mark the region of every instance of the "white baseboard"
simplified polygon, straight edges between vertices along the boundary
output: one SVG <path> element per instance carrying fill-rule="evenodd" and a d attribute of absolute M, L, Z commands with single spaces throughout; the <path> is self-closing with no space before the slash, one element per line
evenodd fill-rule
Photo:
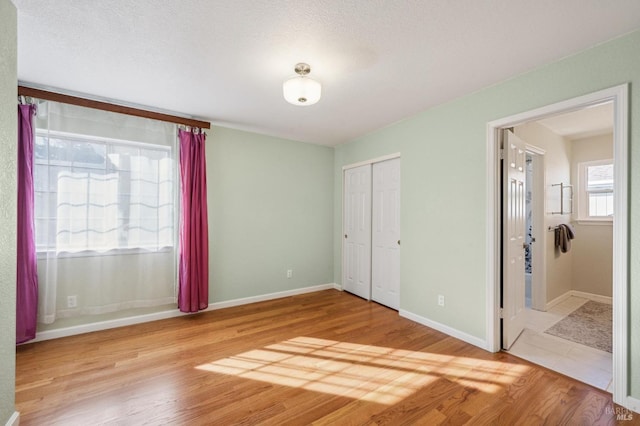
<path fill-rule="evenodd" d="M 91 323 L 38 332 L 35 338 L 26 343 L 30 343 L 47 340 L 71 336 L 86 333 L 126 326 L 164 319 L 187 315 L 175 309 L 175 310 L 164 311 L 148 314 Z"/>
<path fill-rule="evenodd" d="M 547 311 L 551 309 L 551 308 L 560 303 L 571 297 L 571 291 L 567 291 L 567 292 L 555 298 L 547 303 L 546 302 L 545 309 Z"/>
<path fill-rule="evenodd" d="M 261 295 L 221 302 L 210 303 L 208 308 L 203 311 L 209 311 L 221 309 L 229 307 L 238 306 L 253 303 L 287 297 L 302 294 L 319 291 L 330 289 L 334 289 L 335 284 L 331 283 L 329 284 L 325 284 L 291 290 Z"/>
<path fill-rule="evenodd" d="M 408 319 L 436 330 L 485 350 L 487 349 L 487 344 L 484 339 L 481 339 L 445 325 L 431 320 L 405 310 L 401 309 L 399 311 L 399 315 Z"/>
<path fill-rule="evenodd" d="M 343 288 L 341 284 L 333 283 L 333 288 L 339 291 L 343 291 Z"/>
<path fill-rule="evenodd" d="M 575 290 L 571 290 L 566 292 L 560 296 L 554 299 L 547 303 L 545 308 L 547 311 L 556 305 L 573 296 L 584 298 L 602 303 L 612 304 L 612 297 L 603 296 L 585 292 Z"/>
<path fill-rule="evenodd" d="M 19 412 L 15 411 L 11 417 L 8 420 L 6 424 L 6 426 L 19 426 L 20 420 L 20 416 Z"/>
<path fill-rule="evenodd" d="M 37 333 L 36 338 L 28 342 L 29 343 L 47 340 L 114 328 L 138 324 L 153 321 L 194 314 L 180 312 L 178 309 L 166 311 L 98 322 L 44 331 Z M 335 283 L 324 284 L 285 291 L 227 301 L 210 303 L 207 309 L 199 312 L 216 310 L 225 308 L 281 298 L 296 295 L 325 290 L 330 289 L 338 289 Z"/>
<path fill-rule="evenodd" d="M 604 296 L 590 293 L 573 290 L 571 292 L 572 296 L 574 296 L 588 299 L 594 301 L 607 304 L 612 304 L 612 297 Z"/>

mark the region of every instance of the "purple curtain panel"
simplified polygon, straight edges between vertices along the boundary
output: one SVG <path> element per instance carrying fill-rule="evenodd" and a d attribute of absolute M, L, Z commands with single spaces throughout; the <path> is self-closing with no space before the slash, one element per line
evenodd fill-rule
<path fill-rule="evenodd" d="M 18 216 L 17 227 L 17 266 L 16 343 L 22 343 L 35 338 L 36 333 L 38 298 L 37 258 L 35 239 L 33 163 L 34 165 L 34 138 L 33 119 L 36 109 L 35 105 L 18 105 L 18 183 L 17 212 Z"/>
<path fill-rule="evenodd" d="M 206 177 L 205 141 L 206 135 L 202 131 L 198 133 L 190 131 L 179 130 L 180 156 L 181 198 L 181 208 L 179 238 L 180 247 L 179 260 L 179 281 L 178 306 L 181 312 L 195 312 L 208 308 L 208 277 L 209 273 L 208 262 L 208 223 Z"/>

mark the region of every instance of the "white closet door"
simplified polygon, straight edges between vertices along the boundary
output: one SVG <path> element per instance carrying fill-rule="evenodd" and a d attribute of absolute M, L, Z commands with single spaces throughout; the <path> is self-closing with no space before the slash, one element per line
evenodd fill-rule
<path fill-rule="evenodd" d="M 399 309 L 400 261 L 400 158 L 373 164 L 372 231 L 372 300 L 394 309 Z"/>
<path fill-rule="evenodd" d="M 368 300 L 371 298 L 371 165 L 366 165 L 345 170 L 344 175 L 344 240 L 344 259 L 343 264 L 344 270 L 343 289 Z"/>

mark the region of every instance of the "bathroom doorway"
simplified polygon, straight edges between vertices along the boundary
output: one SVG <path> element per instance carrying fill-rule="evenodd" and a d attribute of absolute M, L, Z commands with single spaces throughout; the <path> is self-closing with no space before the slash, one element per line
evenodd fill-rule
<path fill-rule="evenodd" d="M 613 174 L 602 166 L 593 166 L 592 181 L 598 192 L 589 192 L 583 181 L 586 176 L 583 164 L 613 164 L 613 106 L 610 101 L 601 104 L 524 123 L 513 128 L 513 132 L 533 149 L 527 149 L 525 167 L 526 178 L 525 191 L 525 310 L 523 331 L 508 352 L 610 392 L 612 380 L 612 269 L 613 211 L 612 204 L 607 208 L 608 189 L 613 189 Z M 570 227 L 573 238 L 565 248 L 558 237 L 560 226 Z M 546 159 L 548 165 L 537 170 L 533 162 Z M 537 297 L 533 304 L 534 289 Z M 591 210 L 585 207 L 591 202 Z"/>
<path fill-rule="evenodd" d="M 612 273 L 613 343 L 612 347 L 613 361 L 611 390 L 615 401 L 624 405 L 628 397 L 628 290 L 627 286 L 628 262 L 628 150 L 628 85 L 624 84 L 612 88 L 603 90 L 490 122 L 488 124 L 487 153 L 489 171 L 493 171 L 488 177 L 488 192 L 487 196 L 489 221 L 487 241 L 489 257 L 488 284 L 490 290 L 487 299 L 487 328 L 494 331 L 489 333 L 487 347 L 497 352 L 502 346 L 502 330 L 507 316 L 503 304 L 502 292 L 503 285 L 512 285 L 504 274 L 502 260 L 503 249 L 502 230 L 502 162 L 503 154 L 501 150 L 504 130 L 515 127 L 528 122 L 541 120 L 558 114 L 565 113 L 610 102 L 614 104 L 614 119 L 613 134 L 615 190 L 616 197 L 613 206 L 615 220 L 612 224 L 613 232 L 612 250 L 613 254 Z M 545 230 L 545 244 L 553 244 L 554 229 L 549 229 L 549 224 Z M 547 152 L 544 157 L 547 168 L 556 157 Z M 556 294 L 548 291 L 545 299 L 550 300 L 557 298 Z M 555 179 L 544 184 L 546 189 L 557 183 Z M 533 283 L 535 272 L 532 278 L 532 305 L 535 287 Z M 522 293 L 524 299 L 524 276 Z"/>

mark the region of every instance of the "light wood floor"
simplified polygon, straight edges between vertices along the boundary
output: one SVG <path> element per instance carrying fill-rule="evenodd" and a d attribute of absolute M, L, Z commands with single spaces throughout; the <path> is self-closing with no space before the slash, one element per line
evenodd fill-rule
<path fill-rule="evenodd" d="M 329 290 L 303 295 L 127 327 L 20 346 L 17 350 L 16 405 L 21 414 L 21 425 L 174 424 L 202 425 L 253 424 L 428 424 L 469 424 L 476 425 L 565 424 L 588 425 L 615 423 L 614 407 L 610 394 L 505 353 L 493 354 L 400 317 L 397 312 L 342 292 Z"/>

